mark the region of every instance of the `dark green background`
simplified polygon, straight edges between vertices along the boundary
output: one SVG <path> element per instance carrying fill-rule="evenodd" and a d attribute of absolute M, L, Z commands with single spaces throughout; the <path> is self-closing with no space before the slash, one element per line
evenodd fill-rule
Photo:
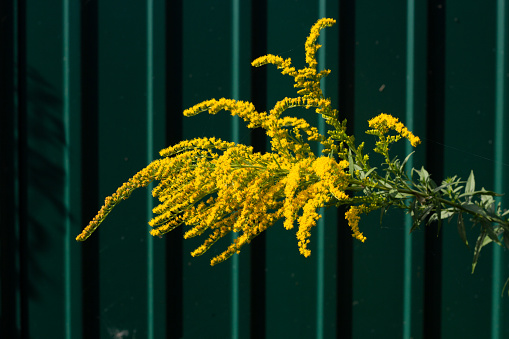
<path fill-rule="evenodd" d="M 297 67 L 304 66 L 304 41 L 313 22 L 324 16 L 339 19 L 336 25 L 323 31 L 324 46 L 318 54 L 319 67 L 333 69 L 322 88 L 340 110 L 358 140 L 372 144 L 373 139 L 363 133 L 370 118 L 384 111 L 400 118 L 423 140 L 412 160 L 414 167 L 426 166 L 437 181 L 456 174 L 465 179 L 473 168 L 478 187 L 509 192 L 509 150 L 504 130 L 508 124 L 506 103 L 507 55 L 507 1 L 397 1 L 351 0 L 329 1 L 233 1 L 73 1 L 5 0 L 0 3 L 0 260 L 0 337 L 5 338 L 240 338 L 509 338 L 508 298 L 499 298 L 502 286 L 509 273 L 507 251 L 494 252 L 492 246 L 484 249 L 475 274 L 470 274 L 472 251 L 465 248 L 457 234 L 455 221 L 445 225 L 438 240 L 434 228 L 408 235 L 408 220 L 400 211 L 390 210 L 380 227 L 378 212 L 362 218 L 360 227 L 368 239 L 364 244 L 352 241 L 341 211 L 329 210 L 312 233 L 310 259 L 299 255 L 294 231 L 285 231 L 279 223 L 232 259 L 211 269 L 209 254 L 194 259 L 189 254 L 203 239 L 181 240 L 181 229 L 161 239 L 148 235 L 152 203 L 149 191 L 141 191 L 115 209 L 103 226 L 84 244 L 73 240 L 95 213 L 105 197 L 154 158 L 162 148 L 189 137 L 214 136 L 264 148 L 264 138 L 247 130 L 242 122 L 223 113 L 183 119 L 181 110 L 206 99 L 223 97 L 254 101 L 259 110 L 269 109 L 280 98 L 294 95 L 292 79 L 281 75 L 273 66 L 252 70 L 250 60 L 267 52 L 291 58 Z M 392 150 L 403 157 L 410 149 L 403 143 Z M 221 242 L 210 251 L 217 254 L 228 242 Z M 318 124 L 317 116 L 304 111 L 311 123 Z M 477 228 L 469 233 L 470 244 L 475 243 Z"/>

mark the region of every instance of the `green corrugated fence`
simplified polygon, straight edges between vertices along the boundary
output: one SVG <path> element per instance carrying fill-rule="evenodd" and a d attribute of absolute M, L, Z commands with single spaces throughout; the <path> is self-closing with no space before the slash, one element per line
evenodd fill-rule
<path fill-rule="evenodd" d="M 191 1 L 3 0 L 0 9 L 0 338 L 451 338 L 509 338 L 509 299 L 499 297 L 509 273 L 508 252 L 495 247 L 484 250 L 474 276 L 470 274 L 472 253 L 459 239 L 454 223 L 444 225 L 438 238 L 435 225 L 409 235 L 410 220 L 400 211 L 390 210 L 380 226 L 378 212 L 363 218 L 360 225 L 368 239 L 364 244 L 353 240 L 342 216 L 343 210 L 327 210 L 311 237 L 312 257 L 300 257 L 294 233 L 277 225 L 255 240 L 246 251 L 219 265 L 210 268 L 208 254 L 194 259 L 189 254 L 202 240 L 183 240 L 179 229 L 160 239 L 148 235 L 153 200 L 148 190 L 137 192 L 113 212 L 98 232 L 83 244 L 73 240 L 101 206 L 104 198 L 158 155 L 158 150 L 187 138 L 211 136 L 253 145 L 259 152 L 266 149 L 266 137 L 226 114 L 182 118 L 182 110 L 206 99 L 224 97 L 253 101 L 260 111 L 271 107 L 277 100 L 294 94 L 293 84 L 272 67 L 252 68 L 249 62 L 267 52 L 291 58 L 297 66 L 304 63 L 304 41 L 312 24 L 320 17 L 336 18 L 338 24 L 321 32 L 320 67 L 333 69 L 322 85 L 359 141 L 374 142 L 365 133 L 368 119 L 384 111 L 398 117 L 424 141 L 411 160 L 414 167 L 426 166 L 436 181 L 456 174 L 466 179 L 473 168 L 478 186 L 509 193 L 509 168 L 507 82 L 508 4 L 503 0 L 483 2 L 458 0 L 357 1 L 353 0 Z M 403 143 L 392 150 L 402 156 L 411 150 Z M 475 232 L 470 232 L 469 242 L 475 243 Z M 317 125 L 316 115 L 308 119 Z"/>

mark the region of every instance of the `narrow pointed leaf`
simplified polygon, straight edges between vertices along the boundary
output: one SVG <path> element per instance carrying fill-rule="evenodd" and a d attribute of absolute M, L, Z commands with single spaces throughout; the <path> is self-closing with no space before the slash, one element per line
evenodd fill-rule
<path fill-rule="evenodd" d="M 366 177 L 370 177 L 368 176 L 377 168 L 375 167 L 371 168 L 368 172 L 365 173 L 363 179 Z"/>
<path fill-rule="evenodd" d="M 483 190 L 479 190 L 481 191 L 475 191 L 462 193 L 459 197 L 473 196 L 480 195 L 484 195 L 495 196 L 499 197 L 504 196 L 504 194 L 500 194 L 495 192 Z"/>
<path fill-rule="evenodd" d="M 420 224 L 424 221 L 431 211 L 432 210 L 432 206 L 428 206 L 420 215 L 417 211 L 414 215 L 414 221 L 411 229 L 410 232 L 411 233 L 416 229 L 418 228 Z"/>
<path fill-rule="evenodd" d="M 350 149 L 348 154 L 349 168 L 349 174 L 353 176 L 354 172 L 354 163 L 351 150 Z"/>
<path fill-rule="evenodd" d="M 404 167 L 410 158 L 415 152 L 414 150 L 413 152 L 412 152 L 409 154 L 407 156 L 404 160 L 400 167 L 400 171 L 402 172 L 404 168 Z"/>
<path fill-rule="evenodd" d="M 434 192 L 435 190 L 436 192 L 437 185 L 433 179 L 429 178 L 429 182 L 428 180 L 429 186 L 429 190 Z"/>
<path fill-rule="evenodd" d="M 385 213 L 386 208 L 384 205 L 381 209 L 380 220 L 380 225 L 382 225 L 382 220 Z"/>
<path fill-rule="evenodd" d="M 418 219 L 414 219 L 412 226 L 409 233 L 411 233 L 417 229 L 418 227 L 419 229 L 420 223 Z"/>
<path fill-rule="evenodd" d="M 420 216 L 420 222 L 424 221 L 424 220 L 429 214 L 432 210 L 433 207 L 432 206 L 428 206 Z"/>
<path fill-rule="evenodd" d="M 455 213 L 454 211 L 447 209 L 441 211 L 441 219 L 445 219 L 449 218 L 450 219 Z"/>
<path fill-rule="evenodd" d="M 452 182 L 448 183 L 443 183 L 434 190 L 435 191 L 443 190 L 448 187 L 456 184 L 455 182 Z"/>
<path fill-rule="evenodd" d="M 473 274 L 479 257 L 480 253 L 481 250 L 484 245 L 484 241 L 486 237 L 486 232 L 485 234 L 484 229 L 479 236 L 476 242 L 474 253 L 474 255 L 472 265 L 472 274 Z"/>
<path fill-rule="evenodd" d="M 503 296 L 504 291 L 509 285 L 509 278 L 508 278 L 505 283 L 502 289 L 501 296 L 502 298 Z M 509 295 L 509 287 L 508 289 L 508 297 Z"/>
<path fill-rule="evenodd" d="M 502 244 L 498 238 L 498 236 L 493 229 L 488 221 L 483 220 L 482 219 L 481 224 L 483 228 L 486 232 L 490 239 L 497 244 L 501 246 L 502 246 Z"/>
<path fill-rule="evenodd" d="M 485 214 L 483 209 L 479 206 L 475 204 L 471 203 L 466 203 L 462 204 L 462 206 L 463 208 L 471 212 L 474 214 L 484 215 Z"/>
<path fill-rule="evenodd" d="M 469 247 L 468 240 L 467 240 L 465 227 L 463 217 L 461 212 L 459 212 L 458 215 L 458 219 L 457 226 L 459 235 L 461 239 L 465 244 L 469 249 Z"/>

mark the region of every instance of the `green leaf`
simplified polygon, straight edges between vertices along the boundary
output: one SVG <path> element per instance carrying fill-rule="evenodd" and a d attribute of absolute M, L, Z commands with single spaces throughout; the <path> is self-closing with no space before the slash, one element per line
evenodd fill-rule
<path fill-rule="evenodd" d="M 428 206 L 420 216 L 420 218 L 419 216 L 420 222 L 424 221 L 424 220 L 429 214 L 432 211 L 433 207 L 434 206 Z"/>
<path fill-rule="evenodd" d="M 482 194 L 481 197 L 481 201 L 485 204 L 489 205 L 494 203 L 494 200 L 492 196 L 487 194 Z M 488 192 L 484 190 L 485 189 L 483 187 L 482 192 Z"/>
<path fill-rule="evenodd" d="M 416 151 L 414 151 L 407 155 L 407 156 L 404 160 L 400 167 L 400 172 L 403 172 L 404 167 L 410 158 L 415 152 Z"/>
<path fill-rule="evenodd" d="M 418 218 L 417 218 L 413 220 L 413 223 L 409 233 L 411 233 L 415 231 L 415 230 L 419 228 L 420 224 L 420 222 Z"/>
<path fill-rule="evenodd" d="M 474 255 L 472 265 L 472 273 L 473 275 L 482 247 L 484 246 L 492 240 L 486 238 L 486 232 L 483 230 L 479 236 L 476 242 L 474 253 Z M 490 240 L 486 243 L 485 244 L 485 239 Z"/>
<path fill-rule="evenodd" d="M 508 278 L 505 283 L 502 289 L 501 296 L 502 298 L 503 296 L 503 294 L 506 287 L 509 286 L 509 278 Z M 508 297 L 509 295 L 509 287 L 508 289 Z"/>
<path fill-rule="evenodd" d="M 438 238 L 440 234 L 441 225 L 442 227 L 441 210 L 441 204 L 442 203 L 438 202 L 437 207 L 437 212 L 436 212 L 438 219 L 437 236 Z"/>
<path fill-rule="evenodd" d="M 418 212 L 416 208 L 416 205 L 417 199 L 413 199 L 413 200 L 409 208 L 409 212 L 412 218 L 413 222 L 412 221 L 412 226 L 409 233 L 412 233 L 413 230 L 419 226 L 418 217 Z"/>
<path fill-rule="evenodd" d="M 508 231 L 504 229 L 503 240 L 507 248 L 509 249 L 509 231 Z"/>
<path fill-rule="evenodd" d="M 479 206 L 473 203 L 463 203 L 461 206 L 465 209 L 471 212 L 473 213 L 471 214 L 485 215 L 485 213 L 483 209 Z"/>
<path fill-rule="evenodd" d="M 470 248 L 468 244 L 468 240 L 467 240 L 465 227 L 463 217 L 461 212 L 459 212 L 458 215 L 458 219 L 457 226 L 459 235 L 461 239 L 465 244 L 468 248 Z"/>
<path fill-rule="evenodd" d="M 353 176 L 354 174 L 354 163 L 351 150 L 349 149 L 348 157 L 349 165 L 349 174 Z"/>
<path fill-rule="evenodd" d="M 462 186 L 457 186 L 459 187 L 454 188 L 452 192 L 455 193 L 459 192 L 462 188 Z"/>
<path fill-rule="evenodd" d="M 369 177 L 370 174 L 376 169 L 378 168 L 374 167 L 369 170 L 369 171 L 364 173 L 363 171 L 360 172 L 361 176 L 361 179 L 363 179 L 367 177 Z"/>
<path fill-rule="evenodd" d="M 429 178 L 428 181 L 428 190 L 433 192 L 438 191 L 437 189 L 437 185 L 433 179 Z"/>
<path fill-rule="evenodd" d="M 499 239 L 498 236 L 498 235 L 493 229 L 491 226 L 491 223 L 483 219 L 481 221 L 481 225 L 491 240 L 492 241 L 501 246 L 502 246 L 502 244 Z"/>
<path fill-rule="evenodd" d="M 489 215 L 494 216 L 495 216 L 495 202 L 492 196 L 483 194 L 482 196 L 481 194 L 481 204 L 488 213 Z"/>
<path fill-rule="evenodd" d="M 446 209 L 447 210 L 441 210 L 440 213 L 440 218 L 439 218 L 437 213 L 433 213 L 429 219 L 427 223 L 428 225 L 432 223 L 433 222 L 437 222 L 439 223 L 439 227 L 441 227 L 441 220 L 448 219 L 447 221 L 450 222 L 450 221 L 455 213 L 456 212 L 452 212 Z"/>
<path fill-rule="evenodd" d="M 504 196 L 504 194 L 500 194 L 495 192 L 489 191 L 482 189 L 484 190 L 470 192 L 461 194 L 459 197 L 471 196 L 480 195 L 500 196 Z"/>
<path fill-rule="evenodd" d="M 509 232 L 509 224 L 505 223 L 499 223 L 498 226 L 503 230 L 506 232 Z M 503 231 L 499 232 L 502 233 L 502 232 Z"/>
<path fill-rule="evenodd" d="M 381 209 L 380 221 L 380 225 L 382 225 L 382 220 L 386 210 L 386 208 L 384 205 Z"/>
<path fill-rule="evenodd" d="M 429 180 L 429 174 L 424 167 L 421 167 L 421 170 L 413 169 L 412 170 L 413 173 L 415 171 L 419 176 L 419 181 L 424 185 L 426 185 Z"/>
<path fill-rule="evenodd" d="M 398 190 L 394 188 L 392 188 L 388 193 L 389 197 L 393 198 L 394 199 L 404 199 L 412 197 L 414 195 L 403 193 L 398 192 Z M 391 187 L 393 186 L 389 185 L 387 186 Z"/>
<path fill-rule="evenodd" d="M 445 194 L 446 193 L 449 191 L 445 190 L 445 188 L 446 188 L 453 185 L 457 185 L 456 184 L 455 182 L 441 182 L 443 183 L 434 190 L 436 191 L 443 190 Z"/>
<path fill-rule="evenodd" d="M 469 176 L 469 177 L 465 186 L 465 193 L 470 193 L 475 191 L 475 182 L 474 173 L 472 170 Z"/>
<path fill-rule="evenodd" d="M 419 226 L 429 214 L 432 210 L 433 206 L 427 206 L 422 213 L 420 213 L 417 211 L 414 213 L 413 218 L 414 221 L 411 229 L 410 232 L 411 234 L 416 228 L 420 227 Z"/>

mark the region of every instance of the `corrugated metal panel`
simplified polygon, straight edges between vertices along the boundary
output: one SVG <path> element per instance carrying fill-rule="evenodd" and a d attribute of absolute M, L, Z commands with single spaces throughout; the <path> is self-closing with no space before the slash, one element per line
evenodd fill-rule
<path fill-rule="evenodd" d="M 484 250 L 475 275 L 469 275 L 471 254 L 457 237 L 455 224 L 445 225 L 438 240 L 435 227 L 408 235 L 409 222 L 398 210 L 389 212 L 380 228 L 378 212 L 363 219 L 362 226 L 369 240 L 364 244 L 353 242 L 340 211 L 327 211 L 311 240 L 312 257 L 299 257 L 294 233 L 276 225 L 236 257 L 211 269 L 208 255 L 192 259 L 189 253 L 202 239 L 182 241 L 180 229 L 162 239 L 150 237 L 147 224 L 153 204 L 148 191 L 137 192 L 111 214 L 107 223 L 84 244 L 74 242 L 74 237 L 102 204 L 102 199 L 156 156 L 159 149 L 185 138 L 213 136 L 266 148 L 265 139 L 225 113 L 182 118 L 182 109 L 214 96 L 253 100 L 259 109 L 269 108 L 280 98 L 293 94 L 292 82 L 270 67 L 251 69 L 250 60 L 268 52 L 292 58 L 295 64 L 304 64 L 303 43 L 311 25 L 324 15 L 340 21 L 321 36 L 326 45 L 318 54 L 319 62 L 334 71 L 322 88 L 346 117 L 358 140 L 372 141 L 364 133 L 367 119 L 383 111 L 398 116 L 425 141 L 413 158 L 413 166 L 427 165 L 436 180 L 459 173 L 465 179 L 473 168 L 479 186 L 507 192 L 509 188 L 505 175 L 507 152 L 505 133 L 507 6 L 503 0 L 481 6 L 472 1 L 324 1 L 174 1 L 150 0 L 135 3 L 66 0 L 50 5 L 31 0 L 13 0 L 0 3 L 0 102 L 5 111 L 0 115 L 1 159 L 0 297 L 1 337 L 42 338 L 222 338 L 337 337 L 366 338 L 486 337 L 497 338 L 509 336 L 509 329 L 502 320 L 508 313 L 507 300 L 498 297 L 509 268 L 504 251 Z M 393 150 L 401 156 L 410 151 L 402 144 Z M 217 243 L 216 253 L 227 241 Z"/>
<path fill-rule="evenodd" d="M 362 220 L 368 240 L 364 244 L 354 242 L 353 295 L 353 338 L 402 336 L 409 324 L 411 337 L 418 335 L 422 328 L 421 319 L 411 319 L 411 314 L 422 307 L 422 275 L 418 278 L 419 270 L 422 270 L 422 234 L 417 233 L 408 238 L 404 215 L 395 211 L 390 211 L 384 216 L 382 228 L 380 225 L 380 212 L 374 212 Z M 408 60 L 407 47 L 407 4 L 401 1 L 377 2 L 358 2 L 356 7 L 355 102 L 354 126 L 358 142 L 366 141 L 367 145 L 373 145 L 373 138 L 363 133 L 367 127 L 367 120 L 377 114 L 389 112 L 407 122 L 409 113 L 412 118 L 416 112 L 411 112 L 407 105 L 408 80 L 407 67 Z M 404 156 L 405 144 L 392 146 L 391 152 Z M 410 254 L 413 260 L 405 266 L 405 260 Z M 377 155 L 370 155 L 372 161 L 381 160 Z M 413 248 L 405 250 L 405 246 L 410 240 Z M 380 313 L 381 305 L 391 311 Z M 405 302 L 410 302 L 410 309 L 405 309 Z M 423 132 L 416 130 L 419 136 Z"/>

